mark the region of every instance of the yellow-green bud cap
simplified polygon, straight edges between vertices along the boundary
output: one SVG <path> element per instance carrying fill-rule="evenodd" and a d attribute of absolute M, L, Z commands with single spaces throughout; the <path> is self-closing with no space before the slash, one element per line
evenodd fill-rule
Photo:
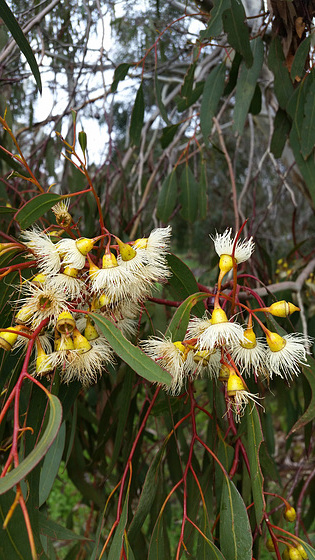
<path fill-rule="evenodd" d="M 285 548 L 282 554 L 282 559 L 285 560 L 290 560 L 289 552 L 289 548 L 287 548 L 289 547 Z"/>
<path fill-rule="evenodd" d="M 88 317 L 86 322 L 86 326 L 84 331 L 84 335 L 87 340 L 90 341 L 99 338 L 99 335 L 91 319 Z"/>
<path fill-rule="evenodd" d="M 251 349 L 255 348 L 257 344 L 256 340 L 256 336 L 254 332 L 252 327 L 250 328 L 245 329 L 244 334 L 244 338 L 240 343 L 243 348 L 247 349 Z"/>
<path fill-rule="evenodd" d="M 12 330 L 16 331 L 20 331 L 22 328 L 22 326 L 18 325 L 12 327 L 8 327 L 8 331 L 0 331 L 0 347 L 7 351 L 10 351 L 17 340 L 18 334 L 13 332 L 7 332 Z"/>
<path fill-rule="evenodd" d="M 273 542 L 271 538 L 272 537 L 269 537 L 266 542 L 266 547 L 268 551 L 273 552 L 275 551 L 274 543 Z"/>
<path fill-rule="evenodd" d="M 116 238 L 117 243 L 118 243 L 120 255 L 123 261 L 128 261 L 133 259 L 136 255 L 136 251 L 129 245 L 124 243 L 118 238 Z"/>
<path fill-rule="evenodd" d="M 224 254 L 220 256 L 219 265 L 220 271 L 224 273 L 225 274 L 230 271 L 233 267 L 233 259 L 231 255 L 226 255 Z"/>
<path fill-rule="evenodd" d="M 56 338 L 55 341 L 55 347 L 56 351 L 61 351 L 74 350 L 74 343 L 71 337 L 66 335 L 62 334 L 61 338 Z"/>
<path fill-rule="evenodd" d="M 185 347 L 182 343 L 181 341 L 177 341 L 173 342 L 173 343 L 176 348 L 182 352 L 185 352 Z"/>
<path fill-rule="evenodd" d="M 284 300 L 273 303 L 269 308 L 267 308 L 270 313 L 274 316 L 281 317 L 286 317 L 290 315 L 296 311 L 300 311 L 300 308 L 297 307 L 293 304 Z"/>
<path fill-rule="evenodd" d="M 89 351 L 92 347 L 88 340 L 77 330 L 79 329 L 74 329 L 72 336 L 73 337 L 74 349 L 79 350 L 82 352 L 86 352 Z"/>
<path fill-rule="evenodd" d="M 99 307 L 102 309 L 104 307 L 108 306 L 114 302 L 105 294 L 101 294 L 98 299 L 99 303 Z"/>
<path fill-rule="evenodd" d="M 290 506 L 286 508 L 283 515 L 284 515 L 284 517 L 287 521 L 291 522 L 295 521 L 296 517 L 296 512 L 294 508 Z"/>
<path fill-rule="evenodd" d="M 296 548 L 292 547 L 290 547 L 289 550 L 289 556 L 290 560 L 302 560 L 302 557 L 300 553 Z"/>
<path fill-rule="evenodd" d="M 138 249 L 146 249 L 147 247 L 148 242 L 148 238 L 139 238 L 134 242 L 134 246 Z"/>
<path fill-rule="evenodd" d="M 227 393 L 229 397 L 234 396 L 235 396 L 236 392 L 239 391 L 244 391 L 245 389 L 244 384 L 242 380 L 238 375 L 234 373 L 235 374 L 230 374 L 230 375 L 227 382 Z"/>
<path fill-rule="evenodd" d="M 219 307 L 213 310 L 211 318 L 211 322 L 212 324 L 216 324 L 228 322 L 227 316 L 223 309 Z"/>
<path fill-rule="evenodd" d="M 70 312 L 66 311 L 59 314 L 56 325 L 56 329 L 61 333 L 66 335 L 72 333 L 76 325 L 76 322 Z"/>
<path fill-rule="evenodd" d="M 221 382 L 226 383 L 228 380 L 230 376 L 231 372 L 231 368 L 228 366 L 224 364 L 223 364 L 220 369 L 218 378 Z M 232 371 L 234 371 L 233 369 Z"/>
<path fill-rule="evenodd" d="M 206 350 L 199 350 L 194 353 L 194 355 L 193 359 L 195 363 L 199 363 L 202 362 L 202 366 L 206 366 L 209 362 L 210 354 L 210 352 Z"/>
<path fill-rule="evenodd" d="M 39 275 L 34 276 L 33 280 L 32 278 L 32 283 L 35 284 L 40 285 L 44 283 L 45 283 L 47 276 L 45 274 L 41 273 L 37 274 Z"/>
<path fill-rule="evenodd" d="M 78 269 L 70 267 L 65 267 L 63 274 L 64 274 L 72 278 L 77 278 L 78 274 Z"/>
<path fill-rule="evenodd" d="M 102 267 L 103 269 L 108 268 L 112 268 L 118 266 L 116 257 L 115 256 L 113 253 L 105 253 L 102 260 Z"/>
<path fill-rule="evenodd" d="M 266 339 L 269 347 L 272 352 L 276 352 L 282 350 L 286 345 L 286 340 L 277 333 L 268 331 L 266 334 Z"/>
<path fill-rule="evenodd" d="M 27 322 L 32 318 L 34 313 L 34 309 L 30 306 L 28 305 L 24 305 L 17 313 L 15 317 L 15 321 L 19 324 L 23 324 Z"/>
<path fill-rule="evenodd" d="M 43 349 L 37 338 L 36 340 L 37 355 L 36 362 L 36 373 L 42 375 L 49 373 L 53 369 L 52 365 L 51 360 L 47 355 Z"/>
<path fill-rule="evenodd" d="M 86 256 L 91 249 L 93 248 L 95 241 L 94 239 L 85 238 L 81 238 L 77 240 L 76 241 L 76 246 L 78 250 L 82 255 Z"/>
<path fill-rule="evenodd" d="M 302 559 L 304 560 L 308 560 L 308 556 L 304 548 L 301 544 L 299 544 L 296 547 L 296 551 L 297 549 L 300 554 Z"/>

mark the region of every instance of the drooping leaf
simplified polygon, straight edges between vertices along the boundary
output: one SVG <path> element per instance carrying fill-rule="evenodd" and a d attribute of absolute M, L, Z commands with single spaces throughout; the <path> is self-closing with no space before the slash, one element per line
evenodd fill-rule
<path fill-rule="evenodd" d="M 282 45 L 278 36 L 275 36 L 272 40 L 269 48 L 268 65 L 274 76 L 274 88 L 279 104 L 282 109 L 285 109 L 288 102 L 293 92 L 293 85 L 291 81 L 287 67 L 285 65 L 285 58 L 283 52 Z"/>
<path fill-rule="evenodd" d="M 237 52 L 243 56 L 247 67 L 251 66 L 253 62 L 253 55 L 250 47 L 249 34 L 249 27 L 245 24 L 246 14 L 242 2 L 239 0 L 231 0 L 231 7 L 223 12 L 222 17 L 224 30 L 227 34 L 229 43 Z"/>
<path fill-rule="evenodd" d="M 40 476 L 39 487 L 39 507 L 41 507 L 47 499 L 50 493 L 52 487 L 57 476 L 63 453 L 65 442 L 65 437 L 66 433 L 65 426 L 65 422 L 63 422 L 57 435 L 53 443 L 47 453 L 44 460 Z"/>
<path fill-rule="evenodd" d="M 16 509 L 6 529 L 3 529 L 2 525 L 8 512 L 14 501 L 15 497 L 15 492 L 11 489 L 10 491 L 0 496 L 0 558 L 4 560 L 32 560 L 32 557 L 25 524 L 22 512 L 19 506 Z"/>
<path fill-rule="evenodd" d="M 247 512 L 243 499 L 232 481 L 225 474 L 223 482 L 220 511 L 220 548 L 226 560 L 252 560 L 252 535 Z"/>
<path fill-rule="evenodd" d="M 160 191 L 157 203 L 157 216 L 162 222 L 167 223 L 167 222 L 175 207 L 177 195 L 177 184 L 176 173 L 174 169 L 165 179 L 162 185 L 161 191 Z"/>
<path fill-rule="evenodd" d="M 187 162 L 181 175 L 180 182 L 180 202 L 182 206 L 181 210 L 181 214 L 184 219 L 192 223 L 194 223 L 196 219 L 198 210 L 198 196 L 199 186 Z"/>
<path fill-rule="evenodd" d="M 200 32 L 200 40 L 206 39 L 217 36 L 223 31 L 222 13 L 230 7 L 230 0 L 214 0 L 212 9 L 210 13 L 210 17 L 208 25 L 206 29 Z"/>
<path fill-rule="evenodd" d="M 180 113 L 186 110 L 198 100 L 204 89 L 204 85 L 205 83 L 204 81 L 200 81 L 198 82 L 197 82 L 195 87 L 192 91 L 188 97 L 182 98 L 180 96 L 176 96 L 175 101 L 177 105 L 177 109 Z"/>
<path fill-rule="evenodd" d="M 274 129 L 271 141 L 270 148 L 271 151 L 276 158 L 280 158 L 286 142 L 289 133 L 291 128 L 292 123 L 287 114 L 284 110 L 279 107 L 274 120 Z"/>
<path fill-rule="evenodd" d="M 85 132 L 86 131 L 80 131 L 78 135 L 78 137 L 79 143 L 83 153 L 85 154 L 87 146 L 87 136 Z"/>
<path fill-rule="evenodd" d="M 54 193 L 44 193 L 34 197 L 28 202 L 20 209 L 18 211 L 15 216 L 15 220 L 19 223 L 21 229 L 25 229 L 32 225 L 33 223 L 41 217 L 57 203 L 65 198 L 64 196 L 58 195 Z"/>
<path fill-rule="evenodd" d="M 294 80 L 298 77 L 301 78 L 305 71 L 305 62 L 309 52 L 311 41 L 311 35 L 307 36 L 300 44 L 294 56 L 293 62 L 291 68 L 291 79 Z"/>
<path fill-rule="evenodd" d="M 119 82 L 124 80 L 128 73 L 129 69 L 131 66 L 131 64 L 125 63 L 120 63 L 116 68 L 114 74 L 113 81 L 111 87 L 111 93 L 116 93 Z"/>
<path fill-rule="evenodd" d="M 199 183 L 199 198 L 198 202 L 199 214 L 200 220 L 204 220 L 206 218 L 207 214 L 207 184 L 208 186 L 207 177 L 207 168 L 206 161 L 202 159 L 201 164 L 200 176 Z"/>
<path fill-rule="evenodd" d="M 160 367 L 137 347 L 135 346 L 124 337 L 121 332 L 111 321 L 100 315 L 93 313 L 88 313 L 92 318 L 119 357 L 129 365 L 136 373 L 152 382 L 170 385 L 171 381 L 171 377 L 169 373 Z"/>
<path fill-rule="evenodd" d="M 40 440 L 36 446 L 21 462 L 17 467 L 12 470 L 4 477 L 0 479 L 0 494 L 4 493 L 26 477 L 29 472 L 36 466 L 45 455 L 56 437 L 58 433 L 62 417 L 62 408 L 59 399 L 53 395 L 49 395 L 49 418 L 45 429 Z"/>
<path fill-rule="evenodd" d="M 180 123 L 173 124 L 168 126 L 163 129 L 161 139 L 161 145 L 164 150 L 172 141 L 181 123 L 179 122 Z"/>
<path fill-rule="evenodd" d="M 172 271 L 172 275 L 169 280 L 170 285 L 172 290 L 177 298 L 181 300 L 185 300 L 189 296 L 198 292 L 199 292 L 198 285 L 194 276 L 192 272 L 188 266 L 181 260 L 173 254 L 168 254 L 167 259 L 168 265 Z M 204 307 L 200 302 L 196 306 L 196 312 L 200 317 L 204 312 Z"/>
<path fill-rule="evenodd" d="M 166 331 L 165 336 L 167 337 L 171 337 L 173 341 L 182 341 L 185 336 L 190 316 L 191 309 L 199 302 L 207 298 L 208 294 L 200 292 L 192 295 L 185 299 L 185 300 L 176 311 Z"/>
<path fill-rule="evenodd" d="M 30 67 L 36 82 L 38 88 L 41 94 L 42 92 L 42 87 L 40 73 L 37 63 L 32 50 L 26 38 L 15 17 L 5 0 L 1 0 L 0 5 L 0 17 L 8 28 L 17 44 L 24 55 Z"/>
<path fill-rule="evenodd" d="M 302 124 L 301 137 L 301 151 L 304 158 L 306 160 L 314 149 L 315 143 L 315 80 L 313 80 L 310 85 L 307 92 L 306 101 L 304 105 L 304 116 Z"/>
<path fill-rule="evenodd" d="M 51 539 L 56 540 L 86 540 L 86 536 L 82 536 L 78 535 L 72 531 L 60 525 L 54 521 L 46 517 L 45 514 L 40 511 L 39 514 L 39 526 L 41 534 L 45 535 Z"/>
<path fill-rule="evenodd" d="M 308 382 L 310 386 L 312 395 L 311 400 L 306 410 L 302 416 L 298 420 L 290 430 L 289 435 L 295 432 L 308 423 L 312 421 L 315 417 L 315 362 L 314 357 L 308 356 L 307 361 L 308 365 L 302 365 L 301 367 L 302 371 Z"/>
<path fill-rule="evenodd" d="M 241 64 L 236 87 L 235 102 L 233 117 L 234 123 L 233 128 L 240 134 L 242 134 L 245 122 L 256 87 L 258 78 L 263 64 L 264 50 L 263 43 L 261 37 L 258 37 L 251 42 L 251 46 L 253 55 L 253 64 L 249 69 L 243 60 Z"/>
<path fill-rule="evenodd" d="M 265 509 L 265 502 L 263 492 L 263 478 L 259 461 L 259 455 L 260 447 L 263 441 L 263 434 L 257 409 L 255 405 L 252 409 L 246 408 L 247 432 L 247 442 L 246 449 L 249 461 L 250 469 L 250 476 L 257 526 L 259 526 L 263 517 Z"/>
<path fill-rule="evenodd" d="M 200 111 L 200 125 L 204 140 L 208 145 L 208 137 L 211 132 L 213 125 L 212 119 L 215 116 L 218 104 L 223 93 L 225 80 L 225 65 L 222 63 L 218 65 L 211 71 L 206 80 L 203 92 Z"/>
<path fill-rule="evenodd" d="M 128 487 L 124 504 L 121 515 L 119 523 L 115 531 L 113 539 L 108 555 L 108 560 L 117 560 L 121 557 L 121 553 L 123 544 L 124 534 L 127 522 L 128 514 L 129 490 L 129 485 Z"/>
<path fill-rule="evenodd" d="M 261 89 L 258 83 L 257 82 L 254 92 L 249 108 L 248 112 L 253 115 L 256 115 L 260 113 L 262 106 L 262 96 Z"/>
<path fill-rule="evenodd" d="M 17 209 L 11 207 L 1 206 L 0 209 L 0 214 L 9 214 L 16 213 L 17 211 Z"/>
<path fill-rule="evenodd" d="M 139 145 L 141 137 L 141 133 L 143 125 L 144 115 L 144 101 L 143 88 L 143 84 L 141 83 L 136 96 L 131 116 L 130 127 L 129 131 L 130 135 L 130 143 L 137 146 Z"/>

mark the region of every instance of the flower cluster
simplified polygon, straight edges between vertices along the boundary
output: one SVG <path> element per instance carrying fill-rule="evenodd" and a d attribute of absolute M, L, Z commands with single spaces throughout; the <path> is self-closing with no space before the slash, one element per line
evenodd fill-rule
<path fill-rule="evenodd" d="M 96 312 L 110 320 L 120 329 L 124 336 L 134 335 L 142 302 L 152 294 L 157 282 L 165 282 L 170 276 L 166 258 L 170 244 L 171 227 L 154 229 L 149 236 L 126 244 L 110 233 L 94 238 L 76 238 L 64 237 L 55 242 L 50 234 L 37 228 L 21 232 L 21 239 L 28 252 L 27 256 L 36 261 L 37 273 L 32 279 L 23 281 L 20 297 L 15 306 L 15 325 L 0 332 L 0 346 L 6 350 L 27 345 L 29 339 L 36 329 L 40 332 L 35 340 L 35 375 L 47 375 L 56 368 L 60 369 L 61 380 L 67 383 L 75 379 L 86 385 L 96 381 L 106 365 L 114 362 L 114 352 L 105 338 L 85 312 Z M 67 204 L 54 209 L 58 224 L 68 227 L 71 222 Z"/>
<path fill-rule="evenodd" d="M 152 338 L 141 343 L 143 350 L 169 372 L 173 380 L 169 391 L 175 395 L 181 391 L 187 380 L 193 380 L 200 376 L 208 376 L 223 381 L 228 410 L 233 410 L 236 421 L 240 420 L 249 401 L 259 404 L 259 396 L 249 393 L 243 377 L 253 376 L 256 382 L 259 380 L 270 379 L 275 375 L 290 381 L 293 375 L 298 375 L 301 365 L 307 365 L 307 349 L 311 342 L 310 338 L 297 333 L 281 335 L 268 329 L 256 315 L 258 311 L 278 317 L 286 317 L 298 309 L 294 304 L 284 301 L 275 302 L 271 306 L 252 310 L 235 298 L 232 307 L 238 306 L 241 313 L 248 313 L 248 321 L 245 326 L 237 320 L 240 315 L 228 317 L 226 309 L 230 307 L 233 298 L 221 288 L 222 280 L 229 271 L 249 259 L 255 247 L 252 238 L 240 241 L 237 234 L 233 239 L 231 230 L 227 229 L 223 234 L 216 234 L 213 238 L 215 250 L 220 258 L 217 292 L 214 296 L 214 308 L 211 314 L 208 310 L 203 317 L 192 317 L 188 324 L 185 339 L 173 341 L 165 338 Z M 256 337 L 253 326 L 255 319 L 264 333 L 265 337 Z"/>

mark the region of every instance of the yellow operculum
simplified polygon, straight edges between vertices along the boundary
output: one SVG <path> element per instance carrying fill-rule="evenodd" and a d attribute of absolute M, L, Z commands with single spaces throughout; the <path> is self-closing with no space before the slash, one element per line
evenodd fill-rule
<path fill-rule="evenodd" d="M 134 242 L 134 246 L 138 249 L 146 249 L 148 243 L 148 239 L 146 238 L 139 238 Z"/>
<path fill-rule="evenodd" d="M 278 334 L 277 333 L 268 331 L 266 334 L 266 339 L 269 347 L 272 352 L 276 352 L 281 350 L 285 347 L 286 343 L 286 340 Z"/>
<path fill-rule="evenodd" d="M 196 363 L 202 362 L 202 365 L 205 366 L 209 363 L 210 353 L 209 351 L 205 350 L 199 350 L 194 353 L 193 361 Z"/>
<path fill-rule="evenodd" d="M 70 312 L 66 311 L 59 314 L 56 325 L 56 329 L 61 333 L 68 334 L 72 333 L 75 327 L 76 323 L 75 319 L 73 317 Z"/>
<path fill-rule="evenodd" d="M 32 279 L 32 283 L 37 283 L 35 284 L 40 285 L 44 283 L 45 283 L 46 279 L 47 278 L 45 274 L 41 273 L 39 273 Z"/>
<path fill-rule="evenodd" d="M 228 366 L 224 364 L 223 364 L 220 369 L 218 378 L 221 382 L 226 383 L 228 380 L 230 376 L 231 372 L 234 372 L 234 370 Z"/>
<path fill-rule="evenodd" d="M 116 238 L 119 248 L 119 250 L 121 257 L 123 261 L 127 261 L 131 260 L 136 256 L 136 252 L 130 245 L 123 243 L 120 239 Z"/>
<path fill-rule="evenodd" d="M 32 317 L 34 312 L 34 308 L 33 310 L 32 306 L 24 305 L 18 312 L 15 317 L 16 322 L 22 324 L 28 322 Z"/>
<path fill-rule="evenodd" d="M 254 332 L 252 327 L 250 328 L 245 329 L 244 334 L 244 338 L 240 343 L 243 348 L 247 349 L 251 349 L 255 348 L 257 344 L 256 340 L 256 336 Z"/>
<path fill-rule="evenodd" d="M 308 560 L 308 556 L 304 548 L 301 544 L 298 544 L 296 547 L 296 549 L 300 554 L 303 560 Z"/>
<path fill-rule="evenodd" d="M 85 337 L 88 341 L 97 339 L 98 337 L 99 339 L 99 335 L 94 325 L 89 317 L 88 317 L 86 322 L 86 326 L 84 331 L 84 335 Z"/>
<path fill-rule="evenodd" d="M 279 317 L 286 317 L 290 315 L 296 311 L 300 311 L 300 308 L 297 307 L 293 304 L 284 300 L 273 303 L 268 309 L 268 311 L 273 315 Z"/>
<path fill-rule="evenodd" d="M 99 297 L 98 302 L 99 300 L 99 308 L 101 308 L 105 307 L 109 305 L 114 302 L 105 294 L 101 294 Z"/>
<path fill-rule="evenodd" d="M 22 330 L 22 326 L 20 325 L 16 325 L 12 327 L 8 327 L 7 331 L 0 331 L 0 347 L 4 349 L 5 350 L 10 351 L 12 348 L 17 339 L 18 335 L 17 333 L 11 332 L 7 332 L 12 330 L 16 331 L 20 331 Z"/>
<path fill-rule="evenodd" d="M 70 267 L 65 267 L 63 274 L 64 274 L 72 278 L 76 278 L 78 275 L 78 269 Z"/>
<path fill-rule="evenodd" d="M 55 347 L 56 351 L 61 351 L 74 350 L 74 344 L 73 340 L 70 336 L 63 333 L 61 337 L 59 338 L 55 338 Z"/>
<path fill-rule="evenodd" d="M 231 373 L 228 379 L 227 384 L 227 393 L 229 397 L 234 396 L 235 396 L 236 392 L 239 391 L 244 391 L 245 389 L 244 384 L 242 380 L 237 374 L 233 373 Z"/>
<path fill-rule="evenodd" d="M 185 352 L 185 347 L 182 343 L 181 341 L 176 341 L 172 343 L 174 344 L 174 345 L 179 351 L 184 352 Z"/>
<path fill-rule="evenodd" d="M 211 318 L 211 322 L 212 324 L 216 324 L 228 322 L 228 320 L 226 314 L 222 308 L 218 307 L 213 310 Z"/>
<path fill-rule="evenodd" d="M 82 352 L 86 352 L 90 350 L 92 347 L 86 337 L 81 334 L 78 330 L 79 329 L 74 329 L 72 336 L 73 338 L 74 349 L 79 350 Z"/>
<path fill-rule="evenodd" d="M 108 268 L 112 268 L 118 266 L 117 260 L 114 254 L 112 253 L 105 253 L 102 260 L 102 267 L 103 269 Z"/>
<path fill-rule="evenodd" d="M 81 238 L 77 240 L 76 241 L 76 246 L 78 250 L 82 255 L 86 256 L 91 249 L 93 248 L 95 241 L 94 239 L 85 238 Z"/>
<path fill-rule="evenodd" d="M 224 273 L 225 274 L 230 271 L 233 267 L 233 259 L 231 255 L 226 255 L 224 254 L 220 256 L 219 265 L 220 271 Z"/>
<path fill-rule="evenodd" d="M 45 352 L 41 345 L 40 341 L 37 338 L 36 341 L 37 354 L 36 363 L 36 373 L 39 374 L 43 375 L 50 372 L 53 369 L 51 361 Z"/>

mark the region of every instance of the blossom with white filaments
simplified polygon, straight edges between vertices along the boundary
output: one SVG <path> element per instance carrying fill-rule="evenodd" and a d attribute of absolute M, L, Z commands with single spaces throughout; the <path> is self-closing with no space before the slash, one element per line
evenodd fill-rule
<path fill-rule="evenodd" d="M 234 244 L 237 236 L 232 237 L 232 228 L 227 228 L 222 235 L 217 232 L 215 236 L 209 235 L 214 243 L 215 250 L 220 257 L 223 255 L 232 255 Z M 238 240 L 235 247 L 234 256 L 236 263 L 238 264 L 247 260 L 250 258 L 254 250 L 255 245 L 251 236 L 249 239 L 242 240 Z"/>
<path fill-rule="evenodd" d="M 59 252 L 57 246 L 51 240 L 49 236 L 38 228 L 34 227 L 33 229 L 27 230 L 21 232 L 21 236 L 25 245 L 30 249 L 37 260 L 39 270 L 46 275 L 53 275 L 59 272 L 61 265 Z"/>

